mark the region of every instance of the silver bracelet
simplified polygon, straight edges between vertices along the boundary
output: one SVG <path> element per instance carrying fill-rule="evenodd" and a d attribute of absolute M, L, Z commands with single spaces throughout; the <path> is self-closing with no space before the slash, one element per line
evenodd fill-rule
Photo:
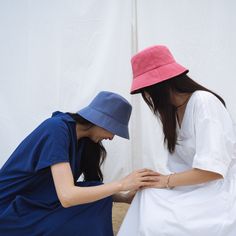
<path fill-rule="evenodd" d="M 167 179 L 166 188 L 169 189 L 173 189 L 174 187 L 175 186 L 171 187 L 169 185 L 171 175 L 174 175 L 176 173 L 171 173 L 173 174 L 169 174 Z"/>

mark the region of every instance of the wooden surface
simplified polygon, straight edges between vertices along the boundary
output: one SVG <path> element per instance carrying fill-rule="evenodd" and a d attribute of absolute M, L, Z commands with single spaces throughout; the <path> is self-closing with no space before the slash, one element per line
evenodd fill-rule
<path fill-rule="evenodd" d="M 112 217 L 113 225 L 114 235 L 116 235 L 122 222 L 127 211 L 129 207 L 129 205 L 124 203 L 114 203 L 113 206 L 113 210 Z"/>

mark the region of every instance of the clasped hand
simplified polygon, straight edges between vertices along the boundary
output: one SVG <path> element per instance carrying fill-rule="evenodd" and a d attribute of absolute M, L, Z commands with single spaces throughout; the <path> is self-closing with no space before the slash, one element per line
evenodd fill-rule
<path fill-rule="evenodd" d="M 121 186 L 121 191 L 128 191 L 126 194 L 122 194 L 122 201 L 127 203 L 131 203 L 132 200 L 138 190 L 140 190 L 148 188 L 165 188 L 167 184 L 167 180 L 168 176 L 164 175 L 149 169 L 141 169 L 136 171 L 135 171 L 125 177 L 119 181 L 119 182 Z"/>
<path fill-rule="evenodd" d="M 167 176 L 154 171 L 149 169 L 142 169 L 135 171 L 120 180 L 121 186 L 121 190 L 124 191 L 136 191 L 145 188 L 165 188 L 166 186 L 167 180 Z"/>

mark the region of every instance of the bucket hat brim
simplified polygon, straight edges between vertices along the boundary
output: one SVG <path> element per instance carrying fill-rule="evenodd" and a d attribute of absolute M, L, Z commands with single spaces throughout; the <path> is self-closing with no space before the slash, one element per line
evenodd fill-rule
<path fill-rule="evenodd" d="M 114 119 L 114 117 L 111 117 L 107 114 L 102 113 L 104 112 L 99 111 L 94 108 L 90 106 L 88 106 L 77 112 L 77 113 L 87 120 L 96 125 L 110 132 L 115 135 L 117 135 L 124 138 L 129 139 L 129 133 L 127 125 L 124 125 Z"/>
<path fill-rule="evenodd" d="M 172 78 L 179 75 L 184 73 L 188 73 L 188 69 L 175 62 L 169 64 L 158 67 L 142 74 L 135 77 L 132 82 L 131 91 L 130 93 L 132 94 L 139 93 L 140 91 L 140 89 L 153 85 Z"/>

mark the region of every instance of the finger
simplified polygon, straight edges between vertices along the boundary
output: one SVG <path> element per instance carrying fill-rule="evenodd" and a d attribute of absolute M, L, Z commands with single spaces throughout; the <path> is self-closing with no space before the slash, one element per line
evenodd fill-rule
<path fill-rule="evenodd" d="M 160 174 L 160 173 L 151 169 L 145 168 L 141 169 L 135 171 L 138 173 L 144 173 L 145 172 L 156 173 Z"/>
<path fill-rule="evenodd" d="M 145 171 L 147 172 L 142 172 L 138 174 L 143 177 L 144 176 L 160 176 L 161 174 L 157 172 L 149 171 Z"/>
<path fill-rule="evenodd" d="M 148 182 L 143 182 L 141 186 L 141 187 L 152 188 L 157 187 L 158 188 L 159 187 L 158 183 Z"/>
<path fill-rule="evenodd" d="M 148 172 L 147 171 L 153 172 L 153 170 L 145 168 L 137 170 L 138 173 Z"/>
<path fill-rule="evenodd" d="M 145 176 L 147 177 L 143 177 L 139 180 L 142 182 L 151 182 L 152 181 L 153 182 L 157 182 L 161 180 L 157 177 L 156 176 L 152 177 L 154 176 Z"/>

